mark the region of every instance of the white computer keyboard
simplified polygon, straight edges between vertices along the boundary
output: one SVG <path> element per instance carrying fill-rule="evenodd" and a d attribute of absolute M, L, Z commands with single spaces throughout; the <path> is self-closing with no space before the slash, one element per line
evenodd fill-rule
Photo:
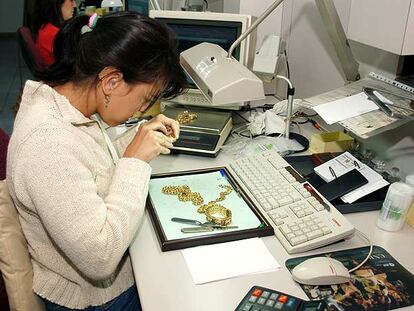
<path fill-rule="evenodd" d="M 266 152 L 234 161 L 228 167 L 237 180 L 239 184 L 248 194 L 262 213 L 273 227 L 276 236 L 289 253 L 303 252 L 326 245 L 351 236 L 355 230 L 354 226 L 307 182 L 276 152 L 266 151 Z"/>

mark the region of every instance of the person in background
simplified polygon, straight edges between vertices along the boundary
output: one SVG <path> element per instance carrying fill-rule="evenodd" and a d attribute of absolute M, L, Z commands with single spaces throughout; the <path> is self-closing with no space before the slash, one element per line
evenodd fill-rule
<path fill-rule="evenodd" d="M 7 185 L 20 217 L 22 229 L 27 240 L 33 268 L 33 291 L 44 300 L 47 310 L 119 310 L 141 310 L 127 247 L 136 235 L 143 217 L 151 172 L 149 162 L 161 154 L 169 154 L 173 140 L 179 137 L 179 123 L 160 114 L 121 136 L 127 143 L 113 144 L 105 130 L 106 125 L 115 126 L 127 121 L 136 111 L 144 112 L 156 99 L 174 97 L 182 92 L 186 84 L 185 74 L 179 65 L 174 36 L 163 23 L 132 12 L 118 12 L 98 19 L 96 15 L 76 17 L 63 25 L 55 40 L 54 51 L 57 61 L 43 72 L 41 82 L 30 81 L 26 83 L 10 141 L 7 161 Z M 122 150 L 116 149 L 117 145 L 127 146 Z"/>
<path fill-rule="evenodd" d="M 37 0 L 32 2 L 32 8 L 30 11 L 28 25 L 31 31 L 37 47 L 39 49 L 40 55 L 46 66 L 50 66 L 54 62 L 53 47 L 54 40 L 59 30 L 62 26 L 64 22 L 72 18 L 75 14 L 76 5 L 76 0 Z"/>

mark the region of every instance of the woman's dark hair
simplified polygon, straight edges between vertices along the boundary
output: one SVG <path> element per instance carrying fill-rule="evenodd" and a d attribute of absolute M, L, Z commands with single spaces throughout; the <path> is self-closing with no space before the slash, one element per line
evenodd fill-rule
<path fill-rule="evenodd" d="M 161 22 L 133 12 L 120 12 L 111 14 L 98 19 L 96 25 L 92 31 L 81 34 L 81 28 L 88 24 L 89 16 L 81 16 L 74 18 L 63 25 L 54 42 L 54 53 L 55 63 L 50 67 L 40 74 L 40 79 L 51 86 L 61 85 L 68 82 L 78 83 L 85 81 L 98 81 L 98 74 L 106 67 L 114 67 L 122 72 L 124 81 L 129 84 L 161 82 L 164 87 L 160 95 L 164 98 L 170 98 L 182 92 L 186 84 L 186 77 L 179 64 L 176 43 L 173 33 Z"/>
<path fill-rule="evenodd" d="M 44 24 L 50 23 L 59 28 L 63 25 L 64 21 L 61 10 L 62 5 L 65 0 L 35 0 L 30 2 L 30 4 L 28 8 L 29 12 L 28 13 L 27 22 L 28 26 L 31 31 L 34 38 L 36 38 L 39 31 Z"/>

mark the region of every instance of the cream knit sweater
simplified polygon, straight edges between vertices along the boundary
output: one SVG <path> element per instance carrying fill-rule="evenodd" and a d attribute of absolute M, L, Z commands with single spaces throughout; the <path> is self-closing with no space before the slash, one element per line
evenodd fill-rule
<path fill-rule="evenodd" d="M 110 156 L 102 134 L 96 122 L 84 116 L 69 103 L 67 99 L 48 86 L 37 82 L 28 81 L 25 86 L 21 106 L 16 119 L 9 147 L 7 163 L 7 176 L 9 190 L 18 210 L 23 231 L 28 243 L 34 271 L 33 289 L 39 295 L 55 303 L 71 308 L 82 308 L 104 304 L 120 294 L 134 284 L 131 262 L 127 250 L 142 220 L 151 170 L 147 163 L 133 158 L 121 158 L 115 167 Z"/>

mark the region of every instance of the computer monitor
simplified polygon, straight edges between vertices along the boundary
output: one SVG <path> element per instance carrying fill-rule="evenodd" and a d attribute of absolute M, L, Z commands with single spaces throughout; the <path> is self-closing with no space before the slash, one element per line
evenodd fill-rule
<path fill-rule="evenodd" d="M 126 11 L 128 11 L 137 12 L 148 16 L 149 8 L 149 1 L 147 0 L 124 0 L 124 7 Z"/>
<path fill-rule="evenodd" d="M 178 43 L 178 52 L 180 53 L 202 42 L 207 42 L 219 45 L 225 50 L 228 51 L 233 42 L 252 24 L 252 16 L 248 15 L 221 13 L 203 12 L 150 10 L 149 16 L 162 21 L 170 27 L 175 32 Z M 240 62 L 248 68 L 252 68 L 255 51 L 256 35 L 253 33 L 236 48 L 233 56 Z M 188 76 L 188 92 L 173 99 L 172 102 L 185 105 L 200 106 L 210 106 L 209 102 L 197 88 L 192 80 Z M 219 108 L 238 109 L 245 103 L 234 103 L 234 104 Z"/>

